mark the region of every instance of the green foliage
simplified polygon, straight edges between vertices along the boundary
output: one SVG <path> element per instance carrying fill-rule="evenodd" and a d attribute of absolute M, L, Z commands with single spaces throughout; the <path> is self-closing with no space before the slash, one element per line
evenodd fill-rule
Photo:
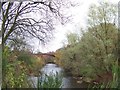
<path fill-rule="evenodd" d="M 2 75 L 3 81 L 4 83 L 4 79 L 6 75 L 6 66 L 8 63 L 10 55 L 10 50 L 6 45 L 4 48 L 4 52 L 2 52 Z"/>
<path fill-rule="evenodd" d="M 6 87 L 9 88 L 18 88 L 27 87 L 27 79 L 26 81 L 27 77 L 26 79 L 27 75 L 26 77 L 26 71 L 27 71 L 25 67 L 21 65 L 23 63 L 19 61 L 14 62 L 16 63 L 11 63 L 6 66 L 7 72 L 6 70 L 6 75 L 5 79 Z"/>
<path fill-rule="evenodd" d="M 116 15 L 117 10 L 115 5 L 111 5 L 110 3 L 102 2 L 101 3 L 100 1 L 99 6 L 94 5 L 89 9 L 91 10 L 89 13 L 88 24 L 89 26 L 87 31 L 83 33 L 81 39 L 78 39 L 81 37 L 74 34 L 74 33 L 67 35 L 68 43 L 69 45 L 62 50 L 61 49 L 62 55 L 61 59 L 63 67 L 66 69 L 70 69 L 73 75 L 82 75 L 86 77 L 90 77 L 92 78 L 105 72 L 111 72 L 112 68 L 113 62 L 115 62 L 117 57 L 116 58 L 117 46 L 117 36 L 118 32 L 117 28 L 112 21 L 112 18 L 110 17 L 115 17 Z"/>
<path fill-rule="evenodd" d="M 2 84 L 2 88 L 15 88 L 28 87 L 27 80 L 27 72 L 28 68 L 25 66 L 25 62 L 23 61 L 18 61 L 17 58 L 16 53 L 10 50 L 9 47 L 6 46 L 4 49 L 4 52 L 2 53 L 3 57 L 2 61 L 3 60 L 2 68 L 3 72 L 2 71 L 3 77 L 2 77 L 3 79 Z"/>
<path fill-rule="evenodd" d="M 75 33 L 70 33 L 68 34 L 67 35 L 67 40 L 69 45 L 73 45 L 78 42 L 79 38 L 77 34 Z"/>
<path fill-rule="evenodd" d="M 36 76 L 40 75 L 39 74 L 39 70 L 45 65 L 45 62 L 42 58 L 33 56 L 34 59 L 32 61 L 32 66 L 30 66 L 31 73 Z"/>
<path fill-rule="evenodd" d="M 48 75 L 45 74 L 44 79 L 43 77 L 41 81 L 39 77 L 37 78 L 38 82 L 37 81 L 37 86 L 38 90 L 40 88 L 61 88 L 62 84 L 62 76 L 60 75 L 56 72 L 56 74 L 52 75 L 54 74 Z"/>
<path fill-rule="evenodd" d="M 2 45 L 0 43 L 0 85 L 1 87 L 2 79 Z"/>
<path fill-rule="evenodd" d="M 86 77 L 90 77 L 91 78 L 95 77 L 95 69 L 92 69 L 94 68 L 90 65 L 86 65 L 86 66 L 80 68 L 80 72 L 82 76 Z"/>
<path fill-rule="evenodd" d="M 118 66 L 118 87 L 120 90 L 120 77 L 119 79 L 120 75 L 120 66 Z"/>
<path fill-rule="evenodd" d="M 82 75 L 82 76 L 94 79 L 97 75 L 100 75 L 105 72 L 112 72 L 113 78 L 111 82 L 99 84 L 96 86 L 91 87 L 94 88 L 115 88 L 118 86 L 117 79 L 118 81 L 118 76 L 117 71 L 119 68 L 117 64 L 113 62 L 117 62 L 117 45 L 118 41 L 117 36 L 118 32 L 117 28 L 112 21 L 113 21 L 114 17 L 116 17 L 116 6 L 110 4 L 105 2 L 101 3 L 99 3 L 99 6 L 93 5 L 90 9 L 89 15 L 88 18 L 88 29 L 81 35 L 83 36 L 78 36 L 77 34 L 73 33 L 68 34 L 67 37 L 68 42 L 68 46 L 60 50 L 60 55 L 56 54 L 61 61 L 61 66 L 65 69 L 69 71 L 74 75 L 77 76 Z M 3 54 L 3 64 L 4 88 L 6 84 L 8 88 L 9 87 L 24 87 L 24 85 L 23 85 L 26 81 L 26 77 L 27 67 L 22 67 L 21 69 L 21 64 L 25 63 L 26 66 L 32 66 L 34 62 L 33 62 L 35 58 L 29 53 L 22 50 L 19 54 L 17 58 L 13 58 L 11 59 L 9 58 L 13 55 L 10 53 L 12 53 L 8 47 L 5 47 Z M 61 87 L 62 81 L 60 80 L 62 80 L 58 75 L 54 76 L 55 75 L 51 76 L 46 75 L 44 81 L 43 79 L 42 83 L 38 77 L 38 81 L 37 88 L 57 88 Z"/>
<path fill-rule="evenodd" d="M 88 87 L 92 89 L 89 90 L 96 88 L 98 88 L 100 90 L 104 88 L 119 88 L 118 82 L 119 84 L 118 79 L 118 75 L 119 71 L 118 70 L 120 67 L 119 67 L 117 62 L 115 62 L 114 64 L 113 62 L 112 70 L 112 74 L 113 78 L 111 82 L 110 80 L 106 85 L 104 82 L 100 84 L 91 86 Z"/>
<path fill-rule="evenodd" d="M 23 61 L 28 65 L 32 65 L 33 61 L 34 61 L 34 57 L 32 57 L 32 56 L 29 52 L 21 51 L 17 58 L 19 61 Z"/>
<path fill-rule="evenodd" d="M 74 49 L 76 48 L 72 47 L 74 48 L 68 48 L 62 51 L 62 57 L 61 58 L 62 62 L 61 62 L 63 67 L 67 70 L 70 71 L 68 70 L 72 71 L 74 68 L 73 63 L 75 66 L 74 62 L 76 61 L 75 50 Z"/>
<path fill-rule="evenodd" d="M 89 9 L 88 22 L 88 26 L 91 26 L 89 27 L 93 26 L 94 28 L 95 25 L 99 25 L 101 23 L 106 23 L 104 22 L 109 23 L 116 23 L 115 20 L 116 20 L 117 12 L 118 10 L 117 5 L 111 3 L 109 2 L 103 1 L 98 3 L 100 4 L 98 5 L 94 5 L 96 4 L 91 5 L 91 7 Z"/>
<path fill-rule="evenodd" d="M 60 58 L 62 62 L 61 62 L 63 67 L 66 69 L 68 69 L 73 75 L 77 76 L 82 75 L 82 76 L 94 79 L 98 76 L 96 75 L 100 75 L 103 73 L 112 71 L 113 62 L 116 62 L 117 58 L 117 41 L 118 43 L 117 36 L 118 32 L 117 28 L 112 21 L 112 18 L 109 17 L 115 17 L 117 11 L 116 6 L 112 5 L 112 7 L 110 3 L 103 2 L 99 3 L 99 6 L 92 6 L 90 9 L 88 21 L 88 28 L 85 33 L 84 31 L 82 34 L 82 36 L 78 36 L 77 34 L 72 33 L 67 35 L 68 42 L 68 46 L 59 51 L 61 51 L 61 58 Z M 107 7 L 105 6 L 108 5 Z"/>

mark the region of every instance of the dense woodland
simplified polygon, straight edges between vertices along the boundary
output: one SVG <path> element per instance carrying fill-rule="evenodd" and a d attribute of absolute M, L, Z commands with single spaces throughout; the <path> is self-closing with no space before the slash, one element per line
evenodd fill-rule
<path fill-rule="evenodd" d="M 117 16 L 117 6 L 110 3 L 102 2 L 99 3 L 99 6 L 95 5 L 92 5 L 89 10 L 87 28 L 85 29 L 78 29 L 80 30 L 80 34 L 74 33 L 70 33 L 66 35 L 67 40 L 68 44 L 65 45 L 61 48 L 52 53 L 55 57 L 52 58 L 48 57 L 47 58 L 43 57 L 39 57 L 34 54 L 30 48 L 31 48 L 27 42 L 26 41 L 26 36 L 33 37 L 35 37 L 44 42 L 45 42 L 46 38 L 44 37 L 49 37 L 53 27 L 51 25 L 51 18 L 46 19 L 42 18 L 44 20 L 38 21 L 36 21 L 31 18 L 21 18 L 21 16 L 32 11 L 36 11 L 34 10 L 38 9 L 42 10 L 38 7 L 46 7 L 41 9 L 44 10 L 40 13 L 48 13 L 43 11 L 46 9 L 51 11 L 48 16 L 49 16 L 53 15 L 51 13 L 54 13 L 56 17 L 58 14 L 57 9 L 59 9 L 53 6 L 53 8 L 51 2 L 46 3 L 41 1 L 41 2 L 37 3 L 39 2 L 33 3 L 33 2 L 21 4 L 23 3 L 16 3 L 15 6 L 14 5 L 14 3 L 6 2 L 1 3 L 2 7 L 2 26 L 1 30 L 2 32 L 2 76 L 3 74 L 2 81 L 2 87 L 5 88 L 18 88 L 31 87 L 27 79 L 28 76 L 36 76 L 40 75 L 40 74 L 39 70 L 45 65 L 48 60 L 52 60 L 61 67 L 70 75 L 74 77 L 78 77 L 82 76 L 84 81 L 91 83 L 97 83 L 97 85 L 103 85 L 104 88 L 114 88 L 118 87 L 119 79 L 118 80 L 119 65 L 118 63 L 119 55 L 118 51 L 120 46 L 119 47 L 118 30 L 118 24 L 116 20 Z M 12 11 L 13 10 L 18 14 L 13 14 Z M 14 7 L 13 6 L 18 8 L 16 9 L 11 7 Z M 31 7 L 34 9 L 27 9 Z M 28 28 L 32 30 L 29 32 Z M 56 3 L 60 3 L 58 2 L 55 2 L 52 4 Z M 39 36 L 37 32 L 41 32 L 39 34 Z M 40 52 L 37 53 L 40 54 Z M 45 22 L 43 21 L 46 20 Z"/>

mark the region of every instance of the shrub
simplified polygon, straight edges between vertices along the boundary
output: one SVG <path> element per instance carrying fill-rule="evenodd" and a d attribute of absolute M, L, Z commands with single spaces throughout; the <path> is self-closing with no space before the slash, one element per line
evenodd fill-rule
<path fill-rule="evenodd" d="M 44 74 L 40 77 L 37 77 L 37 85 L 34 84 L 36 83 L 32 83 L 33 85 L 34 88 L 35 86 L 38 90 L 42 88 L 61 88 L 62 86 L 62 78 L 63 78 L 61 74 L 58 74 L 56 71 L 56 74 L 51 73 L 50 75 Z M 32 79 L 31 82 L 33 82 Z"/>
<path fill-rule="evenodd" d="M 115 62 L 114 64 L 113 62 L 112 70 L 112 74 L 113 78 L 111 82 L 110 80 L 107 84 L 105 83 L 104 82 L 99 84 L 95 85 L 92 86 L 92 85 L 88 87 L 94 89 L 95 88 L 99 88 L 99 90 L 105 88 L 119 88 L 119 87 L 118 83 L 119 85 L 118 77 L 119 73 L 118 75 L 119 71 L 118 71 L 120 68 L 120 67 L 119 67 L 117 62 Z"/>
<path fill-rule="evenodd" d="M 23 51 L 21 52 L 19 53 L 21 54 L 19 54 L 17 59 L 20 61 L 24 61 L 27 65 L 32 65 L 34 59 L 30 53 Z"/>
<path fill-rule="evenodd" d="M 62 84 L 62 79 L 58 74 L 56 75 L 45 75 L 45 77 L 43 81 L 41 82 L 39 82 L 39 77 L 38 79 L 38 83 L 37 88 L 61 88 Z"/>

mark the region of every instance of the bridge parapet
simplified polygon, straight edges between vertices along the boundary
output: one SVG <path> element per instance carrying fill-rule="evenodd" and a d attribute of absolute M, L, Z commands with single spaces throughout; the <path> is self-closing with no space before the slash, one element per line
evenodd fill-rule
<path fill-rule="evenodd" d="M 55 57 L 55 55 L 53 54 L 45 53 L 41 53 L 39 54 L 35 54 L 33 55 L 40 56 L 50 56 Z"/>

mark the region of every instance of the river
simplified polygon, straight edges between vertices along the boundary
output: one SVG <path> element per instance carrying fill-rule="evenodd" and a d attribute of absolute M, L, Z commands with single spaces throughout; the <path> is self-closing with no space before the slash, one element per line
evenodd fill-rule
<path fill-rule="evenodd" d="M 88 84 L 84 82 L 81 80 L 82 81 L 77 81 L 76 79 L 71 76 L 67 76 L 65 72 L 63 71 L 65 70 L 55 64 L 51 63 L 46 64 L 40 71 L 42 72 L 42 75 L 45 75 L 43 74 L 51 75 L 51 74 L 55 75 L 57 71 L 58 74 L 63 74 L 62 84 L 62 88 L 86 88 Z M 32 77 L 34 76 L 30 77 L 30 78 L 34 84 L 35 85 L 37 85 L 37 77 Z"/>

